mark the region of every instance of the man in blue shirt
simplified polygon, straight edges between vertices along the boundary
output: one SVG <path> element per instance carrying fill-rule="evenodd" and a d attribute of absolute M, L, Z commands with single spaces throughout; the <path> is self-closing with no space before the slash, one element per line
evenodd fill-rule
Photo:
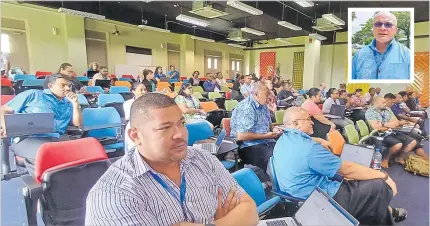
<path fill-rule="evenodd" d="M 275 143 L 275 139 L 279 137 L 281 131 L 277 131 L 271 132 L 270 129 L 271 117 L 269 108 L 267 106 L 268 98 L 270 91 L 264 83 L 259 83 L 255 88 L 253 93 L 242 101 L 239 104 L 232 112 L 231 125 L 231 136 L 237 138 L 237 140 L 243 142 L 240 144 L 239 155 L 245 164 L 250 164 L 259 167 L 266 172 L 267 164 L 269 159 L 272 155 Z"/>
<path fill-rule="evenodd" d="M 410 50 L 405 46 L 396 41 L 394 37 L 398 30 L 396 17 L 391 12 L 379 12 L 374 16 L 373 31 L 374 39 L 370 44 L 357 51 L 354 56 L 352 62 L 352 80 L 365 79 L 401 79 L 406 80 L 410 79 Z"/>
<path fill-rule="evenodd" d="M 304 109 L 297 107 L 291 107 L 286 110 L 283 121 L 285 128 L 284 132 L 277 142 L 273 152 L 273 165 L 278 181 L 281 190 L 297 198 L 306 199 L 317 186 L 331 196 L 350 213 L 359 220 L 361 224 L 373 224 L 386 225 L 385 219 L 388 214 L 388 206 L 392 198 L 397 192 L 396 184 L 386 173 L 363 166 L 352 162 L 344 161 L 322 146 L 319 142 L 315 142 L 309 135 L 313 133 L 313 124 L 310 116 Z M 342 182 L 331 180 L 337 174 L 344 176 L 345 180 Z M 393 215 L 403 211 L 403 209 L 393 209 Z"/>
<path fill-rule="evenodd" d="M 71 123 L 75 126 L 80 126 L 82 122 L 81 110 L 78 101 L 77 95 L 71 92 L 71 82 L 66 76 L 59 73 L 57 73 L 48 77 L 48 84 L 49 88 L 44 90 L 29 90 L 19 94 L 5 105 L 2 106 L 1 115 L 3 122 L 2 127 L 5 128 L 4 121 L 4 114 L 25 113 L 54 113 L 54 126 L 55 132 L 48 134 L 39 134 L 18 140 L 19 138 L 11 146 L 11 150 L 17 155 L 25 158 L 25 164 L 30 174 L 34 176 L 34 163 L 37 152 L 40 146 L 45 143 L 66 140 L 70 139 L 64 135 L 69 124 Z M 2 128 L 2 136 L 6 134 Z"/>
<path fill-rule="evenodd" d="M 221 91 L 221 89 L 220 85 L 216 82 L 215 77 L 213 74 L 209 73 L 206 76 L 207 80 L 203 83 L 203 88 L 205 92 L 208 92 Z"/>
<path fill-rule="evenodd" d="M 174 80 L 179 81 L 179 72 L 175 70 L 175 66 L 174 65 L 170 65 L 170 71 L 168 71 L 167 75 L 169 76 L 171 80 Z"/>

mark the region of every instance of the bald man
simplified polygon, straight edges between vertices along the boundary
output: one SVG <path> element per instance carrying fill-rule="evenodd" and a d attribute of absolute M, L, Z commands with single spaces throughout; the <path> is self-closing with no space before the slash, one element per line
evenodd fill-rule
<path fill-rule="evenodd" d="M 373 30 L 374 38 L 370 44 L 358 50 L 355 54 L 352 61 L 352 79 L 357 80 L 364 79 L 371 80 L 375 79 L 406 80 L 410 79 L 410 49 L 396 41 L 394 37 L 398 30 L 396 17 L 392 13 L 383 11 L 374 15 Z"/>
<path fill-rule="evenodd" d="M 392 110 L 386 105 L 386 101 L 383 97 L 379 96 L 373 99 L 372 106 L 366 110 L 365 117 L 369 125 L 374 129 L 384 132 L 388 130 L 397 128 L 410 123 L 404 120 L 398 120 Z M 406 164 L 404 160 L 407 154 L 408 153 L 416 148 L 417 144 L 416 140 L 404 134 L 400 133 L 392 133 L 384 137 L 383 142 L 385 146 L 389 147 L 389 151 L 383 154 L 383 159 L 381 165 L 384 168 L 388 168 L 391 157 L 396 157 L 395 161 L 403 165 Z"/>
<path fill-rule="evenodd" d="M 263 83 L 258 83 L 250 93 L 250 95 L 240 102 L 238 106 L 232 111 L 231 126 L 231 136 L 242 142 L 239 146 L 239 155 L 245 164 L 250 164 L 259 167 L 265 172 L 267 167 L 268 162 L 273 152 L 273 148 L 275 144 L 275 139 L 279 137 L 282 132 L 278 130 L 272 131 L 270 130 L 271 118 L 270 111 L 267 105 L 270 92 L 269 88 Z"/>
<path fill-rule="evenodd" d="M 344 161 L 335 155 L 321 144 L 313 140 L 310 136 L 313 132 L 313 124 L 310 116 L 305 109 L 297 107 L 291 107 L 286 110 L 283 121 L 285 128 L 284 132 L 277 142 L 273 154 L 273 164 L 279 185 L 281 190 L 297 198 L 306 199 L 317 186 L 331 196 L 363 225 L 385 225 L 390 224 L 389 208 L 389 204 L 392 198 L 397 192 L 396 184 L 386 173 L 363 166 L 352 162 Z M 394 217 L 407 212 L 403 209 L 397 208 L 392 210 Z M 337 174 L 341 175 L 348 180 L 340 182 L 331 179 Z"/>

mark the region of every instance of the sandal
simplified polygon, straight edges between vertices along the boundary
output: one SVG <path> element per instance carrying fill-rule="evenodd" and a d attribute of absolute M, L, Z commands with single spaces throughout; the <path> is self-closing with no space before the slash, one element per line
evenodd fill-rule
<path fill-rule="evenodd" d="M 405 220 L 407 217 L 407 211 L 403 208 L 392 208 L 392 215 L 395 222 L 398 223 Z"/>

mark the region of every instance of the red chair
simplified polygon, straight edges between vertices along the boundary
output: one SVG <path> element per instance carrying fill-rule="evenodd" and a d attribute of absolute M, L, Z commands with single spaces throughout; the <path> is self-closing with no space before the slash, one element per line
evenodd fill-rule
<path fill-rule="evenodd" d="M 180 81 L 183 81 L 187 79 L 187 77 L 180 77 Z"/>
<path fill-rule="evenodd" d="M 225 94 L 226 99 L 229 100 L 231 99 L 231 91 L 227 92 Z"/>
<path fill-rule="evenodd" d="M 228 136 L 229 138 L 231 131 L 231 118 L 223 118 L 221 122 L 221 126 L 226 132 L 226 136 Z"/>
<path fill-rule="evenodd" d="M 112 74 L 110 75 L 111 79 L 116 78 L 117 78 L 115 74 Z"/>
<path fill-rule="evenodd" d="M 5 105 L 5 104 L 15 97 L 15 95 L 1 95 L 1 106 Z"/>
<path fill-rule="evenodd" d="M 11 81 L 7 78 L 1 78 L 1 86 L 9 86 L 7 87 L 13 88 L 13 85 Z"/>
<path fill-rule="evenodd" d="M 130 75 L 126 74 L 121 76 L 123 77 L 121 78 L 124 78 L 135 79 L 133 75 Z"/>
<path fill-rule="evenodd" d="M 42 71 L 36 71 L 35 75 L 37 79 L 38 78 L 43 78 L 54 73 L 50 72 Z"/>
<path fill-rule="evenodd" d="M 208 79 L 204 77 L 200 79 L 202 81 L 206 81 Z"/>

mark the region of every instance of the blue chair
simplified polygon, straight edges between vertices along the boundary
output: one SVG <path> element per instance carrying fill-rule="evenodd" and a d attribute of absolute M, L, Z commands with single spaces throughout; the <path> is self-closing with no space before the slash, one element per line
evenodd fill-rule
<path fill-rule="evenodd" d="M 79 104 L 82 106 L 89 107 L 90 105 L 87 98 L 86 99 L 85 95 L 81 94 L 77 94 Z"/>
<path fill-rule="evenodd" d="M 13 77 L 13 81 L 22 80 L 34 79 L 34 80 L 38 79 L 34 76 L 36 75 L 29 75 L 17 74 Z"/>
<path fill-rule="evenodd" d="M 83 82 L 88 82 L 89 80 L 89 78 L 85 76 L 77 76 L 78 81 Z"/>
<path fill-rule="evenodd" d="M 299 90 L 299 94 L 302 95 L 304 95 L 305 94 L 305 90 Z"/>
<path fill-rule="evenodd" d="M 117 80 L 122 81 L 127 81 L 131 83 L 133 82 L 132 79 L 128 78 L 122 78 L 122 77 Z"/>
<path fill-rule="evenodd" d="M 192 146 L 196 141 L 203 140 L 207 139 L 214 135 L 213 131 L 209 124 L 203 121 L 199 122 L 198 122 L 186 124 L 186 126 L 188 130 L 189 135 L 188 136 L 188 146 Z"/>
<path fill-rule="evenodd" d="M 109 124 L 122 123 L 120 116 L 118 112 L 115 108 L 111 107 L 107 107 L 103 108 L 88 108 L 84 109 L 82 113 L 83 121 L 83 127 L 94 126 L 100 126 Z M 121 133 L 122 129 L 121 126 L 117 128 L 111 128 L 92 130 L 88 132 L 88 137 L 93 137 L 99 140 L 103 138 L 110 138 L 114 139 L 119 137 L 119 138 L 123 137 Z M 124 144 L 123 139 L 118 139 L 118 142 L 102 146 L 107 150 L 115 149 L 116 151 L 120 150 L 124 148 Z"/>
<path fill-rule="evenodd" d="M 85 87 L 86 92 L 93 93 L 104 93 L 104 91 L 102 87 L 98 86 L 89 86 Z"/>
<path fill-rule="evenodd" d="M 42 89 L 44 88 L 44 84 L 45 80 L 43 79 L 25 79 L 27 80 L 23 80 L 22 86 L 22 90 L 37 89 Z"/>
<path fill-rule="evenodd" d="M 257 206 L 257 211 L 260 217 L 265 215 L 274 207 L 279 203 L 280 203 L 281 199 L 279 196 L 276 196 L 268 200 L 267 200 L 265 192 L 261 182 L 255 173 L 250 168 L 244 168 L 240 170 L 233 173 L 232 175 L 238 183 L 247 193 L 255 202 Z"/>
<path fill-rule="evenodd" d="M 124 86 L 111 86 L 110 89 L 110 94 L 115 94 L 126 93 L 130 93 L 130 89 L 128 87 Z"/>
<path fill-rule="evenodd" d="M 184 81 L 183 79 L 183 83 L 189 83 L 189 79 L 185 79 Z"/>
<path fill-rule="evenodd" d="M 102 107 L 108 104 L 113 103 L 124 103 L 124 98 L 119 94 L 100 94 L 98 97 L 97 103 L 99 107 Z"/>

